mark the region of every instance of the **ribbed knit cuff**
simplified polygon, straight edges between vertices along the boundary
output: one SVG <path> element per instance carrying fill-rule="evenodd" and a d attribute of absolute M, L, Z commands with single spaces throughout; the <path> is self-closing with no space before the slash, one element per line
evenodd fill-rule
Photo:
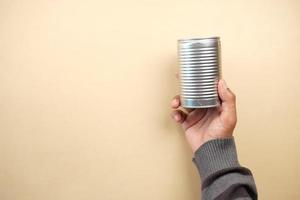
<path fill-rule="evenodd" d="M 232 136 L 231 138 L 217 139 L 211 140 L 205 143 L 195 152 L 194 156 L 193 161 L 196 165 L 200 175 L 202 181 L 212 174 L 220 170 L 231 168 L 240 167 L 238 161 L 236 149 L 234 139 Z"/>

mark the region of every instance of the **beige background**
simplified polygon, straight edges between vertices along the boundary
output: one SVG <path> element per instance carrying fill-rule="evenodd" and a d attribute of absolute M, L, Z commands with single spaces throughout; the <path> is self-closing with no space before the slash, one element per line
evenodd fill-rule
<path fill-rule="evenodd" d="M 235 135 L 241 163 L 253 170 L 261 199 L 300 199 L 300 141 L 299 122 L 300 116 L 299 99 L 300 47 L 299 43 L 300 29 L 300 1 L 215 1 L 165 0 L 145 1 L 141 0 L 111 1 L 87 0 L 83 1 L 59 0 L 37 1 L 0 0 L 0 200 L 7 200 L 79 200 L 93 199 L 114 200 L 129 199 L 160 200 L 194 200 L 200 197 L 198 174 L 191 160 L 192 155 L 180 130 L 169 117 L 169 101 L 179 90 L 174 74 L 177 70 L 176 57 L 176 40 L 181 37 L 198 36 L 220 36 L 222 41 L 223 74 L 232 90 L 237 94 L 239 120 Z"/>

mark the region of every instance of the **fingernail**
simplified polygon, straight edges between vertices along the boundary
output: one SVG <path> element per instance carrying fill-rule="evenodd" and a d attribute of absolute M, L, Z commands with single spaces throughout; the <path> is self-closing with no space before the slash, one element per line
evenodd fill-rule
<path fill-rule="evenodd" d="M 224 79 L 221 80 L 224 88 L 227 89 L 228 87 Z"/>
<path fill-rule="evenodd" d="M 175 120 L 178 121 L 180 120 L 180 116 L 178 115 L 179 114 L 175 115 Z"/>
<path fill-rule="evenodd" d="M 177 106 L 179 102 L 178 103 L 178 99 L 173 99 L 172 104 L 172 106 Z"/>

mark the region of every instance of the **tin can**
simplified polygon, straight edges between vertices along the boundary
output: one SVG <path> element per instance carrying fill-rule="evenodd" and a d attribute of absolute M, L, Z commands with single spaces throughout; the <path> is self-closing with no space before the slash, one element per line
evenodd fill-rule
<path fill-rule="evenodd" d="M 221 75 L 221 66 L 220 45 L 220 41 L 219 37 L 211 37 L 207 38 L 203 38 L 183 39 L 178 40 L 178 53 L 180 69 L 181 101 L 182 107 L 189 108 L 201 108 L 216 107 L 220 105 L 220 101 L 218 96 L 217 85 Z"/>

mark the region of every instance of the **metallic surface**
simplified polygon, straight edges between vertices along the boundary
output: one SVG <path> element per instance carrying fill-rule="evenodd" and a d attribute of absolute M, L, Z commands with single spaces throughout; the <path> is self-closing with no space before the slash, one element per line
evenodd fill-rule
<path fill-rule="evenodd" d="M 221 74 L 220 51 L 220 42 L 219 37 L 213 37 L 209 38 L 204 38 L 184 39 L 178 40 L 178 53 L 180 68 L 181 96 L 182 106 L 188 108 L 200 108 L 215 107 L 220 104 L 218 96 L 217 87 L 217 83 L 219 79 Z"/>

